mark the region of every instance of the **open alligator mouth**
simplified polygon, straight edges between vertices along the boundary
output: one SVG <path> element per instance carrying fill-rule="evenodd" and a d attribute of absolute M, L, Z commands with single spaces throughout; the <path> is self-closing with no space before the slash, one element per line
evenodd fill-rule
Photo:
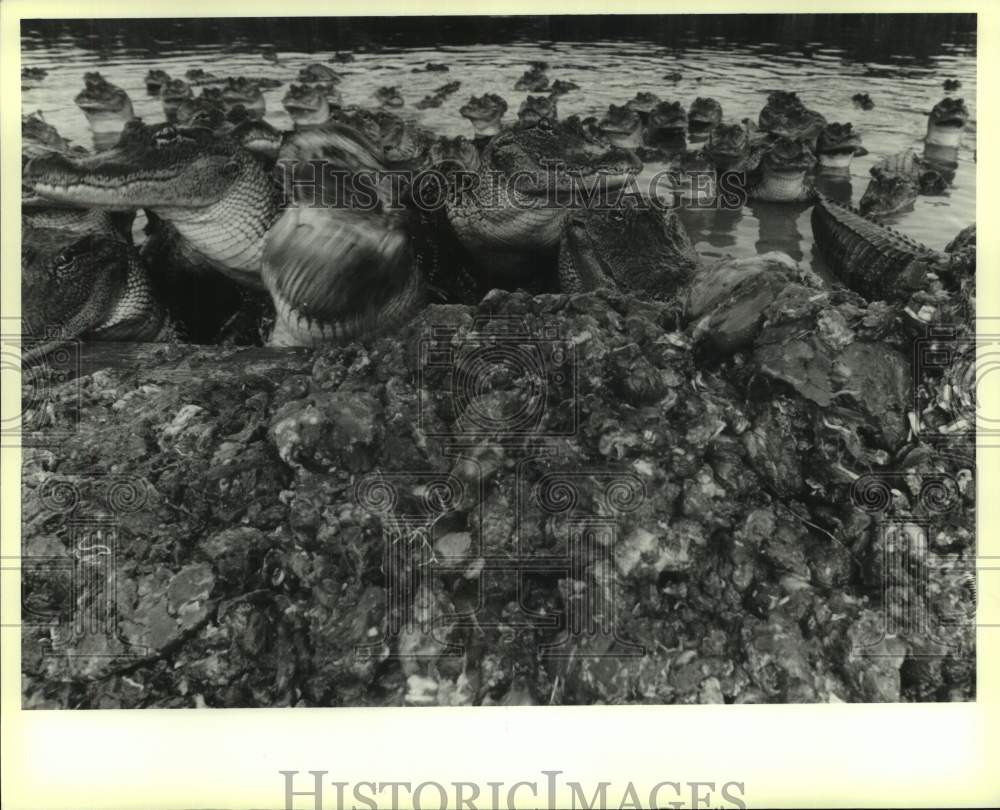
<path fill-rule="evenodd" d="M 937 119 L 932 122 L 935 127 L 947 129 L 961 129 L 965 127 L 966 123 L 966 118 L 959 116 L 949 116 Z"/>

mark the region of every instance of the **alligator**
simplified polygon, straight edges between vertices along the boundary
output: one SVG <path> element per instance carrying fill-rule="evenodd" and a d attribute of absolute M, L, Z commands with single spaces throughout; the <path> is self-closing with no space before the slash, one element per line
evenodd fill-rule
<path fill-rule="evenodd" d="M 925 143 L 932 145 L 950 147 L 958 147 L 962 132 L 969 118 L 969 112 L 962 98 L 944 98 L 934 106 L 929 115 Z"/>
<path fill-rule="evenodd" d="M 494 94 L 486 94 L 479 97 L 473 96 L 459 110 L 460 115 L 470 121 L 477 137 L 492 137 L 500 132 L 502 119 L 508 108 L 508 104 L 501 96 Z"/>
<path fill-rule="evenodd" d="M 767 147 L 762 140 L 753 138 L 747 128 L 740 124 L 722 124 L 712 130 L 702 151 L 715 167 L 718 173 L 731 172 L 749 173 L 757 169 Z"/>
<path fill-rule="evenodd" d="M 692 132 L 703 132 L 719 125 L 723 117 L 723 111 L 720 103 L 713 98 L 708 98 L 697 97 L 692 103 L 688 112 L 687 118 L 689 126 Z"/>
<path fill-rule="evenodd" d="M 638 112 L 627 106 L 619 106 L 611 104 L 599 124 L 602 134 L 616 147 L 634 149 L 642 144 L 643 132 L 643 122 Z"/>
<path fill-rule="evenodd" d="M 58 227 L 40 227 L 27 216 L 22 226 L 22 329 L 25 334 L 39 337 L 40 341 L 24 351 L 21 361 L 28 365 L 36 363 L 68 341 L 81 339 L 149 341 L 164 338 L 166 330 L 164 311 L 153 295 L 148 272 L 134 247 L 111 226 L 81 236 L 77 230 Z M 96 219 L 89 215 L 90 225 Z"/>
<path fill-rule="evenodd" d="M 388 111 L 378 111 L 372 116 L 378 127 L 378 137 L 376 142 L 381 145 L 381 156 L 395 168 L 409 168 L 416 169 L 422 165 L 423 159 L 434 140 L 435 136 L 431 131 L 416 125 Z"/>
<path fill-rule="evenodd" d="M 270 166 L 276 159 L 284 137 L 283 131 L 277 129 L 262 119 L 249 118 L 242 108 L 234 108 L 227 116 L 227 122 L 217 133 L 229 138 L 259 158 L 263 159 L 264 163 Z M 242 118 L 235 123 L 231 123 L 235 113 L 243 112 Z"/>
<path fill-rule="evenodd" d="M 281 103 L 296 126 L 314 125 L 325 123 L 330 117 L 330 105 L 326 91 L 316 86 L 291 84 Z"/>
<path fill-rule="evenodd" d="M 543 119 L 555 123 L 558 119 L 556 98 L 552 96 L 535 96 L 529 95 L 522 103 L 518 111 L 518 125 L 532 127 Z"/>
<path fill-rule="evenodd" d="M 602 132 L 598 120 L 594 115 L 582 119 L 577 115 L 572 115 L 561 121 L 560 125 L 567 134 L 580 144 L 582 149 L 596 155 L 602 154 L 608 150 L 612 145 Z"/>
<path fill-rule="evenodd" d="M 559 253 L 559 278 L 561 291 L 569 293 L 587 292 L 602 288 L 609 288 L 647 300 L 671 301 L 692 279 L 701 266 L 689 236 L 675 212 L 662 209 L 647 201 L 644 205 L 620 205 L 610 209 L 585 208 L 572 212 L 563 223 Z"/>
<path fill-rule="evenodd" d="M 48 72 L 45 68 L 29 67 L 23 67 L 21 70 L 21 89 L 26 90 L 35 88 L 44 80 Z"/>
<path fill-rule="evenodd" d="M 259 287 L 264 237 L 277 215 L 280 196 L 261 161 L 231 137 L 223 137 L 202 128 L 183 129 L 167 124 L 148 126 L 134 120 L 126 125 L 115 148 L 97 155 L 72 159 L 64 155 L 48 155 L 31 159 L 23 169 L 23 182 L 37 194 L 58 204 L 90 206 L 115 210 L 147 209 L 174 226 L 193 247 L 220 270 L 241 283 Z"/>
<path fill-rule="evenodd" d="M 461 86 L 461 82 L 456 80 L 448 83 L 438 88 L 432 93 L 426 96 L 415 104 L 416 108 L 421 109 L 435 108 L 441 106 L 446 98 L 458 90 Z"/>
<path fill-rule="evenodd" d="M 292 182 L 289 203 L 267 235 L 263 259 L 262 278 L 275 304 L 276 318 L 271 345 L 303 345 L 360 338 L 394 328 L 412 317 L 426 300 L 424 273 L 420 271 L 410 232 L 411 213 L 390 203 L 391 195 L 380 185 L 374 186 L 375 198 L 360 205 L 355 197 L 317 206 L 314 192 L 302 197 L 296 192 L 295 173 L 304 163 L 297 156 L 325 157 L 331 170 L 353 174 L 359 171 L 377 172 L 385 167 L 378 157 L 380 147 L 355 130 L 336 123 L 294 134 L 283 147 L 279 160 L 291 159 Z M 350 195 L 354 189 L 339 189 Z"/>
<path fill-rule="evenodd" d="M 384 86 L 377 89 L 374 95 L 380 106 L 387 108 L 398 108 L 404 106 L 404 101 L 397 86 Z"/>
<path fill-rule="evenodd" d="M 643 166 L 629 151 L 613 148 L 597 155 L 588 143 L 562 127 L 553 125 L 545 118 L 533 127 L 519 127 L 503 131 L 488 142 L 482 151 L 477 184 L 450 197 L 446 210 L 449 223 L 472 260 L 491 282 L 520 278 L 538 267 L 539 258 L 556 249 L 563 220 L 569 211 L 580 202 L 580 196 L 603 186 L 605 192 L 620 189 Z M 554 162 L 561 164 L 559 170 L 553 167 Z"/>
<path fill-rule="evenodd" d="M 836 169 L 848 169 L 853 157 L 864 153 L 860 136 L 852 127 L 850 123 L 844 124 L 832 123 L 824 126 L 818 137 L 816 154 L 821 167 Z"/>
<path fill-rule="evenodd" d="M 956 91 L 961 88 L 962 84 L 961 81 L 954 79 L 945 79 L 943 83 L 943 89 L 947 92 L 952 92 Z"/>
<path fill-rule="evenodd" d="M 871 179 L 859 203 L 859 211 L 866 216 L 885 216 L 910 209 L 919 194 L 936 195 L 944 193 L 953 175 L 949 176 L 932 163 L 920 157 L 911 149 L 882 160 L 870 169 Z"/>
<path fill-rule="evenodd" d="M 823 115 L 806 107 L 794 92 L 776 91 L 770 93 L 766 104 L 759 114 L 758 124 L 761 130 L 778 136 L 805 141 L 811 148 L 815 147 L 816 140 L 827 122 Z"/>
<path fill-rule="evenodd" d="M 262 118 L 266 110 L 266 105 L 264 97 L 259 86 L 251 80 L 242 77 L 228 79 L 221 92 L 221 99 L 225 109 L 229 111 L 237 105 L 243 106 L 251 118 Z"/>
<path fill-rule="evenodd" d="M 574 82 L 568 80 L 556 79 L 552 83 L 549 89 L 552 96 L 560 96 L 565 95 L 574 90 L 579 89 L 579 85 Z"/>
<path fill-rule="evenodd" d="M 318 63 L 313 63 L 300 69 L 297 80 L 301 83 L 337 83 L 341 81 L 341 76 L 333 69 L 325 65 Z"/>
<path fill-rule="evenodd" d="M 412 68 L 411 73 L 432 72 L 446 72 L 450 70 L 449 66 L 443 63 L 427 62 L 424 66 Z"/>
<path fill-rule="evenodd" d="M 446 177 L 457 171 L 474 172 L 478 171 L 480 163 L 479 151 L 473 142 L 460 135 L 453 138 L 442 136 L 438 137 L 430 146 L 428 152 L 428 167 L 433 168 L 443 173 Z"/>
<path fill-rule="evenodd" d="M 207 72 L 200 68 L 193 68 L 185 71 L 185 80 L 192 86 L 200 86 L 212 84 L 220 84 L 224 82 L 225 78 Z"/>
<path fill-rule="evenodd" d="M 221 103 L 204 96 L 200 96 L 183 101 L 177 108 L 174 117 L 178 125 L 185 127 L 203 127 L 214 130 L 220 128 L 225 120 L 225 111 Z"/>
<path fill-rule="evenodd" d="M 933 250 L 894 230 L 867 218 L 854 208 L 833 202 L 822 195 L 818 195 L 810 218 L 815 244 L 832 272 L 846 285 L 869 300 L 907 300 L 914 291 L 932 289 L 938 280 L 946 284 L 953 283 L 954 267 L 951 254 Z"/>
<path fill-rule="evenodd" d="M 661 101 L 659 97 L 653 93 L 640 91 L 630 100 L 626 102 L 625 107 L 633 111 L 638 114 L 644 125 L 647 121 L 649 115 L 652 111 Z"/>
<path fill-rule="evenodd" d="M 162 88 L 171 78 L 165 71 L 158 69 L 152 69 L 147 72 L 144 82 L 148 93 L 152 95 L 159 95 Z"/>
<path fill-rule="evenodd" d="M 85 114 L 91 129 L 95 133 L 117 133 L 125 123 L 134 119 L 132 103 L 127 93 L 122 89 L 106 81 L 99 72 L 87 72 L 84 76 L 85 88 L 75 97 L 74 102 Z"/>
<path fill-rule="evenodd" d="M 537 93 L 546 91 L 549 87 L 549 77 L 543 70 L 533 67 L 524 73 L 517 81 L 514 89 L 518 91 L 525 91 Z"/>
<path fill-rule="evenodd" d="M 711 159 L 700 150 L 684 152 L 677 156 L 671 166 L 670 177 L 672 181 L 672 191 L 681 206 L 695 208 L 709 206 L 713 204 L 718 192 L 717 176 Z"/>
<path fill-rule="evenodd" d="M 766 202 L 803 202 L 811 199 L 814 192 L 807 174 L 816 164 L 816 158 L 807 144 L 800 140 L 780 136 L 772 143 L 768 144 L 760 161 L 760 174 L 748 184 L 747 192 L 750 198 Z"/>
<path fill-rule="evenodd" d="M 67 152 L 71 149 L 69 141 L 60 135 L 55 127 L 46 122 L 42 113 L 38 112 L 21 118 L 22 162 L 36 156 L 52 152 Z"/>
<path fill-rule="evenodd" d="M 687 113 L 679 102 L 659 102 L 649 113 L 646 125 L 643 134 L 643 143 L 647 146 L 659 146 L 665 143 L 676 143 L 679 136 L 683 136 L 687 129 L 688 123 Z"/>
<path fill-rule="evenodd" d="M 663 80 L 676 83 L 682 80 L 683 74 L 679 71 L 669 71 L 662 76 Z"/>
<path fill-rule="evenodd" d="M 867 111 L 874 108 L 875 104 L 867 93 L 857 93 L 852 96 L 852 101 L 855 106 Z"/>
<path fill-rule="evenodd" d="M 337 51 L 329 61 L 333 63 L 349 63 L 355 61 L 355 55 L 349 51 Z"/>
<path fill-rule="evenodd" d="M 182 103 L 193 98 L 193 91 L 184 79 L 168 79 L 162 86 L 159 94 L 165 116 L 168 121 L 174 120 L 177 110 Z M 221 103 L 221 91 L 219 97 Z"/>

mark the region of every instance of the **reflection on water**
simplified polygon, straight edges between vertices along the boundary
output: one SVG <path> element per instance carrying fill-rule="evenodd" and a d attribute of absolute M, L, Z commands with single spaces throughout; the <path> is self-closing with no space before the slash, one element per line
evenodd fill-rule
<path fill-rule="evenodd" d="M 920 197 L 911 211 L 892 216 L 889 224 L 934 248 L 941 248 L 975 217 L 976 75 L 974 29 L 954 15 L 865 16 L 865 22 L 846 16 L 787 15 L 779 18 L 675 17 L 643 21 L 582 17 L 457 21 L 420 18 L 387 21 L 281 20 L 100 22 L 86 25 L 26 22 L 22 34 L 22 65 L 48 69 L 48 77 L 23 93 L 22 110 L 39 111 L 67 138 L 92 148 L 93 141 L 82 112 L 72 103 L 85 71 L 96 69 L 129 93 L 137 115 L 150 123 L 164 120 L 161 102 L 145 90 L 145 72 L 157 67 L 176 77 L 195 67 L 221 75 L 274 77 L 285 84 L 264 91 L 268 122 L 286 129 L 292 125 L 280 102 L 299 69 L 312 62 L 328 62 L 337 50 L 354 49 L 355 61 L 337 65 L 344 104 L 372 105 L 376 88 L 397 84 L 407 104 L 401 112 L 444 135 L 472 134 L 457 110 L 470 96 L 494 91 L 508 100 L 512 114 L 528 94 L 512 88 L 530 60 L 545 60 L 551 77 L 572 81 L 581 87 L 558 99 L 559 115 L 598 115 L 644 90 L 687 107 L 696 96 L 712 96 L 722 104 L 725 120 L 756 119 L 769 90 L 793 90 L 832 122 L 853 123 L 869 153 L 853 160 L 849 173 L 818 177 L 820 189 L 834 199 L 857 203 L 867 184 L 869 168 L 881 158 L 911 147 L 922 153 L 929 109 L 944 96 L 943 80 L 959 79 L 971 119 L 954 160 L 954 182 L 941 197 Z M 744 256 L 779 249 L 798 259 L 813 260 L 808 206 L 754 203 L 739 211 L 686 210 L 681 214 L 702 254 Z M 413 105 L 446 82 L 458 79 L 463 85 L 439 107 L 418 111 Z M 869 112 L 854 107 L 851 96 L 866 92 L 876 104 Z M 444 62 L 450 72 L 412 72 L 428 62 Z M 266 47 L 278 50 L 278 63 L 261 58 Z M 661 167 L 649 166 L 643 176 L 650 177 Z"/>

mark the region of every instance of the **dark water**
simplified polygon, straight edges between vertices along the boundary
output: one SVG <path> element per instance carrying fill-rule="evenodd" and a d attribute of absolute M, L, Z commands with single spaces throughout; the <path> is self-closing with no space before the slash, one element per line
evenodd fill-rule
<path fill-rule="evenodd" d="M 558 100 L 560 116 L 601 114 L 610 103 L 622 104 L 640 90 L 689 105 L 696 96 L 712 96 L 722 103 L 726 120 L 756 119 L 769 90 L 792 89 L 830 121 L 851 122 L 861 133 L 869 155 L 853 160 L 849 181 L 837 194 L 858 201 L 868 181 L 868 169 L 880 158 L 910 147 L 921 150 L 928 112 L 944 95 L 942 81 L 958 78 L 972 119 L 963 137 L 954 183 L 945 196 L 919 198 L 913 210 L 890 218 L 891 225 L 934 248 L 941 248 L 964 226 L 975 220 L 976 74 L 975 17 L 968 15 L 706 15 L 644 18 L 608 17 L 183 20 L 70 22 L 26 20 L 22 29 L 22 64 L 50 71 L 39 87 L 23 92 L 23 112 L 39 110 L 65 136 L 88 147 L 93 144 L 82 112 L 72 103 L 85 71 L 97 69 L 131 95 L 136 114 L 150 122 L 164 120 L 160 101 L 146 94 L 143 78 L 151 67 L 179 76 L 192 66 L 223 75 L 268 76 L 291 82 L 310 61 L 326 62 L 336 50 L 353 49 L 357 61 L 336 68 L 346 75 L 340 86 L 345 104 L 374 104 L 372 93 L 380 86 L 398 84 L 407 103 L 402 112 L 443 134 L 472 134 L 457 110 L 470 95 L 494 91 L 508 99 L 512 116 L 526 94 L 512 88 L 530 60 L 547 60 L 551 77 L 572 80 L 581 88 Z M 737 212 L 684 212 L 683 217 L 703 254 L 744 256 L 781 249 L 796 259 L 813 263 L 808 207 L 788 204 L 752 204 Z M 457 78 L 463 86 L 439 108 L 419 111 L 412 105 L 444 83 Z M 265 92 L 268 121 L 283 129 L 292 125 L 280 103 L 288 85 Z M 868 92 L 877 107 L 867 113 L 852 106 L 851 95 Z M 449 73 L 411 73 L 429 60 L 449 64 Z M 281 61 L 275 65 L 260 56 L 265 46 L 277 48 Z M 677 83 L 662 79 L 669 70 L 681 72 Z"/>

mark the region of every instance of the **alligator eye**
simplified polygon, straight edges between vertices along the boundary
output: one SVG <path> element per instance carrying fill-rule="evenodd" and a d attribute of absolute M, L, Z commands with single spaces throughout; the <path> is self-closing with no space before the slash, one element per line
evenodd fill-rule
<path fill-rule="evenodd" d="M 68 251 L 64 251 L 57 256 L 53 262 L 53 268 L 57 271 L 65 271 L 70 269 L 73 265 L 74 261 L 72 253 Z"/>

